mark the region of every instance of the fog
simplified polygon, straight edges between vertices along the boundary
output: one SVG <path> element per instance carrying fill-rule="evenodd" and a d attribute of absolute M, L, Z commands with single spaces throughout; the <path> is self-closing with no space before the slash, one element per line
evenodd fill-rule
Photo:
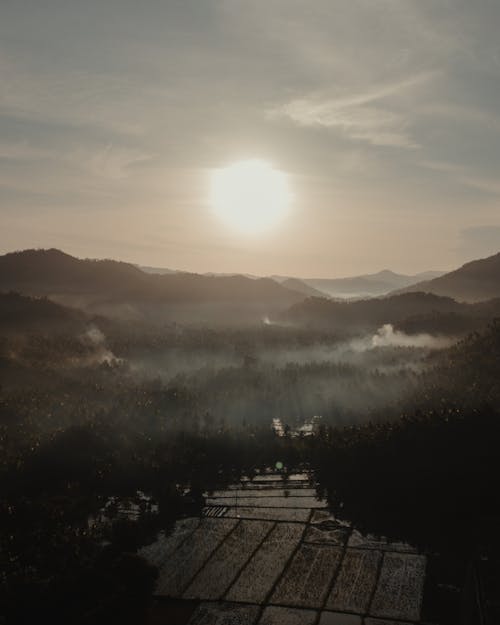
<path fill-rule="evenodd" d="M 204 409 L 216 418 L 232 423 L 264 423 L 277 416 L 297 423 L 316 414 L 322 414 L 328 423 L 346 423 L 363 421 L 382 411 L 396 411 L 403 401 L 415 391 L 419 378 L 430 366 L 429 358 L 434 352 L 452 345 L 452 340 L 423 334 L 408 335 L 385 323 L 375 333 L 353 338 L 301 336 L 300 340 L 273 340 L 267 332 L 281 331 L 277 326 L 252 337 L 243 332 L 221 333 L 211 338 L 208 346 L 201 336 L 172 340 L 171 347 L 163 342 L 153 348 L 132 350 L 122 360 L 126 374 L 137 383 L 157 382 L 164 385 L 185 388 L 195 393 Z"/>
<path fill-rule="evenodd" d="M 177 417 L 170 420 L 171 427 L 191 427 L 194 421 L 202 424 L 225 423 L 233 426 L 270 424 L 275 416 L 292 425 L 298 424 L 314 415 L 321 415 L 326 423 L 347 424 L 396 415 L 405 401 L 415 393 L 421 377 L 433 364 L 432 355 L 452 344 L 451 340 L 425 334 L 409 335 L 395 329 L 389 324 L 382 325 L 376 332 L 353 337 L 325 332 L 272 325 L 222 329 L 170 326 L 163 329 L 144 326 L 120 326 L 97 319 L 74 336 L 42 337 L 25 336 L 22 341 L 9 342 L 7 357 L 24 368 L 23 374 L 13 372 L 10 378 L 18 385 L 43 363 L 47 375 L 34 377 L 39 387 L 59 385 L 63 389 L 76 383 L 83 388 L 90 384 L 90 391 L 85 391 L 85 402 L 91 407 L 94 403 L 100 407 L 128 404 L 134 419 L 144 418 L 158 401 L 157 413 L 169 418 L 170 397 L 174 397 Z"/>
<path fill-rule="evenodd" d="M 403 332 L 395 330 L 392 324 L 384 324 L 372 338 L 372 345 L 375 349 L 376 347 L 389 346 L 416 347 L 435 349 L 442 349 L 448 347 L 453 344 L 454 340 L 447 337 L 436 337 L 425 333 L 412 335 L 409 335 Z"/>
<path fill-rule="evenodd" d="M 311 342 L 306 345 L 273 345 L 259 344 L 255 345 L 235 343 L 231 345 L 221 341 L 219 345 L 212 345 L 208 348 L 192 346 L 180 347 L 166 347 L 161 349 L 132 353 L 127 360 L 131 373 L 146 378 L 154 378 L 158 377 L 164 381 L 169 381 L 180 375 L 191 376 L 206 370 L 214 372 L 224 369 L 246 366 L 261 366 L 281 368 L 291 365 L 303 366 L 308 365 L 348 365 L 364 371 L 373 370 L 388 372 L 392 370 L 407 369 L 418 371 L 422 370 L 426 356 L 433 350 L 445 349 L 456 341 L 447 337 L 436 337 L 426 334 L 409 335 L 403 332 L 395 330 L 391 324 L 383 324 L 376 333 L 346 340 L 338 339 L 325 343 Z M 101 332 L 100 344 L 104 343 L 105 338 Z M 116 358 L 110 351 L 111 358 Z"/>

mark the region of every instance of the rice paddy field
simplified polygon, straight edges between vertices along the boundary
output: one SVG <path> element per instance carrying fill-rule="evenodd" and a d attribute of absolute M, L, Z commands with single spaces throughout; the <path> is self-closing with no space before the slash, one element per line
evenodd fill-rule
<path fill-rule="evenodd" d="M 141 554 L 160 569 L 155 594 L 156 600 L 184 602 L 192 606 L 188 625 L 392 625 L 420 623 L 426 568 L 426 556 L 416 552 L 411 546 L 361 534 L 345 521 L 335 519 L 316 495 L 313 477 L 307 473 L 295 475 L 285 481 L 280 474 L 267 473 L 206 495 L 203 518 L 180 519 L 170 536 L 160 535 L 157 542 L 142 549 Z"/>

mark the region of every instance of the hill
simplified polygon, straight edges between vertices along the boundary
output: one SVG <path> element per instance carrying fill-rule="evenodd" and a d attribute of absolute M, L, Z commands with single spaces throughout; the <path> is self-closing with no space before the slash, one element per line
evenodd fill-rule
<path fill-rule="evenodd" d="M 55 249 L 45 250 L 29 250 L 7 254 L 0 257 L 0 291 L 14 290 L 28 295 L 45 296 L 57 302 L 81 308 L 89 312 L 131 318 L 144 318 L 157 321 L 177 321 L 200 322 L 205 320 L 230 322 L 235 321 L 257 321 L 261 316 L 276 313 L 303 299 L 303 295 L 280 285 L 268 278 L 252 279 L 241 276 L 215 277 L 188 273 L 154 274 L 146 273 L 132 264 L 110 260 L 81 260 Z"/>
<path fill-rule="evenodd" d="M 399 274 L 388 270 L 383 270 L 373 274 L 343 278 L 299 278 L 291 276 L 273 275 L 267 276 L 287 288 L 311 297 L 331 297 L 345 299 L 382 296 L 392 291 L 426 280 L 430 280 L 441 275 L 445 272 L 431 271 L 424 272 L 414 275 Z M 165 275 L 163 274 L 185 273 L 177 270 L 136 265 L 138 268 L 147 273 Z M 207 272 L 201 275 L 212 277 L 233 277 L 238 275 L 257 280 L 258 276 L 250 274 L 220 273 Z"/>
<path fill-rule="evenodd" d="M 281 282 L 281 285 L 296 292 L 301 293 L 309 297 L 321 297 L 323 298 L 328 297 L 326 293 L 314 288 L 303 281 L 297 278 L 287 278 Z"/>
<path fill-rule="evenodd" d="M 81 260 L 56 249 L 34 249 L 0 255 L 0 290 L 14 290 L 25 294 L 42 295 L 48 295 L 54 293 L 91 293 L 124 290 L 146 283 L 146 274 L 136 267 L 127 263 L 110 260 Z"/>
<path fill-rule="evenodd" d="M 46 298 L 35 298 L 21 295 L 14 292 L 0 293 L 0 331 L 5 332 L 48 331 L 67 332 L 73 333 L 82 329 L 88 320 L 87 316 L 80 311 L 68 308 L 53 302 Z"/>
<path fill-rule="evenodd" d="M 427 293 L 417 292 L 348 302 L 336 301 L 314 298 L 310 298 L 291 307 L 281 318 L 286 322 L 309 327 L 338 331 L 357 332 L 372 331 L 384 324 L 393 324 L 396 328 L 412 334 L 425 332 L 430 334 L 459 335 L 483 328 L 494 318 L 500 316 L 500 299 L 474 304 L 459 303 L 451 298 Z"/>
<path fill-rule="evenodd" d="M 399 290 L 396 293 L 404 293 L 412 291 L 420 291 L 437 295 L 451 297 L 459 301 L 470 302 L 478 302 L 500 297 L 500 253 L 492 256 L 465 264 L 458 269 L 431 280 L 427 280 Z"/>
<path fill-rule="evenodd" d="M 157 274 L 168 274 L 177 273 L 177 270 L 172 269 L 168 268 L 163 268 L 147 266 L 135 265 L 137 267 L 142 271 L 146 273 Z"/>
<path fill-rule="evenodd" d="M 319 279 L 310 278 L 302 280 L 307 284 L 333 297 L 342 298 L 374 297 L 384 295 L 396 289 L 400 289 L 407 286 L 442 275 L 441 272 L 436 272 L 432 271 L 411 275 L 399 274 L 389 270 L 382 270 L 382 271 L 372 274 L 342 278 L 331 279 L 317 278 Z"/>

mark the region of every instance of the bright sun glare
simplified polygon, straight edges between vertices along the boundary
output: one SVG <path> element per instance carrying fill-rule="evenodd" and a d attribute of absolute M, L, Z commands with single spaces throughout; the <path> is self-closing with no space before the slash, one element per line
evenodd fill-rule
<path fill-rule="evenodd" d="M 212 178 L 211 202 L 218 217 L 228 226 L 235 230 L 245 233 L 257 233 L 267 230 L 279 222 L 287 213 L 291 199 L 286 175 L 272 167 L 270 163 L 255 159 L 235 163 L 214 172 Z"/>

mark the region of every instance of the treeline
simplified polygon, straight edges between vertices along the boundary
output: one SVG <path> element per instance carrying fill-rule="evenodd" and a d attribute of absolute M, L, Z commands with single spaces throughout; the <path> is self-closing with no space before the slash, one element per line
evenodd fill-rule
<path fill-rule="evenodd" d="M 324 427 L 319 437 L 311 441 L 311 460 L 319 481 L 321 494 L 325 495 L 336 514 L 352 521 L 358 529 L 397 540 L 408 541 L 431 554 L 429 560 L 426 617 L 434 622 L 446 623 L 467 622 L 460 620 L 463 602 L 467 599 L 465 587 L 469 569 L 476 561 L 488 561 L 489 567 L 488 578 L 482 580 L 492 598 L 497 597 L 500 586 L 500 538 L 498 531 L 500 508 L 498 497 L 500 486 L 500 386 L 497 373 L 500 362 L 500 323 L 494 322 L 485 333 L 472 335 L 445 354 L 432 372 L 423 375 L 420 389 L 397 420 L 353 426 L 343 429 Z M 484 601 L 482 608 L 495 623 L 499 619 L 498 604 Z"/>
<path fill-rule="evenodd" d="M 31 432 L 30 444 L 15 445 L 3 431 L 2 450 L 10 446 L 10 452 L 4 456 L 0 472 L 1 501 L 0 506 L 0 569 L 0 615 L 5 623 L 31 623 L 35 619 L 41 622 L 91 624 L 107 622 L 145 623 L 156 571 L 134 554 L 137 548 L 152 541 L 161 528 L 167 532 L 179 515 L 200 515 L 203 503 L 202 492 L 236 481 L 242 473 L 249 474 L 281 459 L 291 468 L 301 466 L 305 456 L 299 449 L 275 437 L 270 430 L 248 426 L 244 429 L 220 430 L 213 424 L 204 432 L 171 432 L 153 424 L 96 417 L 83 425 L 60 428 L 39 438 Z M 138 491 L 145 492 L 158 507 L 158 514 L 144 512 L 137 521 L 117 518 L 108 525 L 90 524 L 110 497 L 132 500 Z"/>

